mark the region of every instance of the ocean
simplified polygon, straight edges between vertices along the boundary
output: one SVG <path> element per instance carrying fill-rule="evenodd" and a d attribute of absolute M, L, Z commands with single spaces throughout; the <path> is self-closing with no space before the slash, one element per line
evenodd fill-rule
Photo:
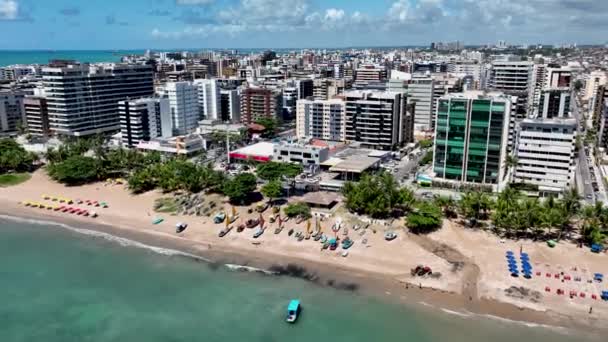
<path fill-rule="evenodd" d="M 387 303 L 344 290 L 324 287 L 298 279 L 231 270 L 224 266 L 215 266 L 170 250 L 147 247 L 141 244 L 103 234 L 46 223 L 37 223 L 0 218 L 0 342 L 132 341 L 249 341 L 313 341 L 317 342 L 398 341 L 509 342 L 527 340 L 538 342 L 582 341 L 571 333 L 535 326 L 480 317 L 464 317 L 436 309 Z M 299 321 L 292 326 L 284 322 L 287 302 L 294 297 L 300 299 L 304 308 Z"/>
<path fill-rule="evenodd" d="M 52 51 L 42 50 L 38 51 L 34 50 L 0 50 L 0 67 L 17 64 L 48 64 L 49 60 L 61 59 L 76 60 L 76 61 L 93 63 L 94 62 L 119 62 L 122 56 L 132 54 L 143 54 L 145 50 L 123 50 L 119 51 L 87 50 L 68 50 Z"/>

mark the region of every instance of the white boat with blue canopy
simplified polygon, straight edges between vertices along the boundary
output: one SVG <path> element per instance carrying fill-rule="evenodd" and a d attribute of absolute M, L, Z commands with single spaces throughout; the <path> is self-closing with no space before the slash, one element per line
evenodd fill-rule
<path fill-rule="evenodd" d="M 286 321 L 289 323 L 294 323 L 297 319 L 301 309 L 300 301 L 295 299 L 292 299 L 288 305 L 287 311 L 287 316 Z"/>

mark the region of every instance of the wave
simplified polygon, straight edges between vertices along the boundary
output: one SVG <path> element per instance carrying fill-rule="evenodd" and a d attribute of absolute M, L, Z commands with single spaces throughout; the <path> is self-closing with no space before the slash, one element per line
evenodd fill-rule
<path fill-rule="evenodd" d="M 254 267 L 242 265 L 234 264 L 225 264 L 224 266 L 233 271 L 249 272 L 256 273 L 261 273 L 267 275 L 278 275 L 278 272 L 274 272 L 272 271 Z"/>
<path fill-rule="evenodd" d="M 465 312 L 454 311 L 444 308 L 440 308 L 442 312 L 449 314 L 458 316 L 466 318 L 470 317 L 474 314 L 471 313 Z"/>
<path fill-rule="evenodd" d="M 488 314 L 483 314 L 478 316 L 490 319 L 496 320 L 507 323 L 513 324 L 522 325 L 532 328 L 543 328 L 553 330 L 557 332 L 560 332 L 564 334 L 568 333 L 568 329 L 564 327 L 544 324 L 528 322 L 524 321 L 507 319 L 507 318 L 496 316 Z"/>
<path fill-rule="evenodd" d="M 95 230 L 74 227 L 63 223 L 53 221 L 18 217 L 0 214 L 0 219 L 10 220 L 15 222 L 33 224 L 45 226 L 54 226 L 59 227 L 81 234 L 104 239 L 111 242 L 116 243 L 123 247 L 134 247 L 149 250 L 158 254 L 168 256 L 178 256 L 211 263 L 212 261 L 197 255 L 173 249 L 165 248 L 146 244 L 133 240 L 121 237 L 107 233 Z"/>

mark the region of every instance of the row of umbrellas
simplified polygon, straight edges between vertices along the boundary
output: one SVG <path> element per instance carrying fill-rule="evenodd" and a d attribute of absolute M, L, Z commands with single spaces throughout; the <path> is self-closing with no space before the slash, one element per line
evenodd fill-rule
<path fill-rule="evenodd" d="M 529 255 L 526 253 L 520 253 L 521 267 L 521 272 L 525 278 L 530 279 L 532 276 L 532 267 L 530 263 Z M 508 267 L 510 274 L 515 277 L 519 277 L 520 272 L 517 265 L 517 261 L 513 252 L 507 250 L 506 255 Z"/>

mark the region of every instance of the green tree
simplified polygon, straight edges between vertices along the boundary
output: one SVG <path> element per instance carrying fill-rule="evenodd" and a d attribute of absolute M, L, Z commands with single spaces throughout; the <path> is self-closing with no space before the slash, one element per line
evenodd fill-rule
<path fill-rule="evenodd" d="M 429 164 L 433 161 L 433 155 L 434 155 L 432 150 L 431 150 L 427 152 L 424 157 L 420 160 L 419 165 L 422 166 Z"/>
<path fill-rule="evenodd" d="M 347 182 L 342 191 L 345 198 L 345 204 L 348 209 L 354 212 L 380 218 L 389 216 L 398 212 L 406 212 L 410 210 L 414 202 L 414 197 L 412 191 L 406 188 L 400 188 L 398 183 L 390 173 L 385 172 L 375 175 L 363 175 L 358 183 Z"/>
<path fill-rule="evenodd" d="M 275 136 L 276 135 L 276 131 L 278 124 L 276 119 L 267 117 L 265 117 L 257 119 L 255 123 L 260 125 L 264 127 L 265 129 L 262 135 L 267 138 L 271 138 Z"/>
<path fill-rule="evenodd" d="M 32 169 L 33 165 L 37 158 L 35 154 L 28 152 L 14 140 L 9 138 L 0 139 L 0 174 L 8 172 L 18 172 L 29 171 Z"/>
<path fill-rule="evenodd" d="M 59 182 L 69 185 L 79 185 L 97 181 L 103 178 L 103 171 L 99 161 L 94 158 L 77 155 L 74 155 L 61 162 L 49 164 L 47 168 L 50 177 Z"/>
<path fill-rule="evenodd" d="M 275 199 L 281 196 L 282 192 L 282 185 L 280 181 L 276 180 L 269 182 L 262 187 L 261 189 L 261 193 L 268 198 L 271 203 Z"/>
<path fill-rule="evenodd" d="M 467 192 L 461 199 L 459 203 L 459 207 L 462 215 L 467 219 L 473 221 L 484 220 L 488 218 L 488 214 L 491 209 L 493 205 L 492 201 L 487 194 L 480 192 Z"/>
<path fill-rule="evenodd" d="M 412 233 L 419 234 L 426 234 L 435 231 L 441 226 L 442 220 L 442 213 L 440 207 L 431 202 L 425 202 L 420 203 L 415 210 L 408 214 L 407 219 L 407 226 Z"/>
<path fill-rule="evenodd" d="M 146 169 L 139 170 L 135 172 L 129 177 L 128 182 L 128 186 L 131 191 L 136 194 L 146 192 L 152 190 L 156 187 L 156 182 L 150 169 L 146 168 Z"/>
<path fill-rule="evenodd" d="M 256 178 L 253 174 L 247 173 L 243 173 L 238 175 L 224 184 L 223 189 L 224 194 L 229 197 L 231 202 L 240 203 L 244 203 L 248 199 L 252 192 L 256 190 L 257 182 Z"/>
<path fill-rule="evenodd" d="M 307 204 L 303 203 L 289 203 L 284 209 L 284 213 L 289 217 L 297 217 L 310 218 L 311 216 L 311 212 L 310 208 Z"/>
<path fill-rule="evenodd" d="M 444 214 L 447 218 L 453 218 L 457 217 L 457 212 L 456 203 L 452 197 L 450 196 L 437 196 L 434 200 L 435 204 L 439 207 L 443 209 L 442 210 Z"/>
<path fill-rule="evenodd" d="M 433 146 L 433 140 L 431 139 L 426 139 L 424 140 L 420 140 L 419 143 L 420 148 L 424 148 L 422 149 L 428 148 L 432 146 Z"/>
<path fill-rule="evenodd" d="M 266 163 L 262 163 L 257 166 L 256 171 L 257 176 L 261 179 L 270 181 L 279 179 L 283 177 L 293 178 L 302 173 L 303 171 L 303 166 L 300 164 L 291 163 L 271 162 Z"/>

